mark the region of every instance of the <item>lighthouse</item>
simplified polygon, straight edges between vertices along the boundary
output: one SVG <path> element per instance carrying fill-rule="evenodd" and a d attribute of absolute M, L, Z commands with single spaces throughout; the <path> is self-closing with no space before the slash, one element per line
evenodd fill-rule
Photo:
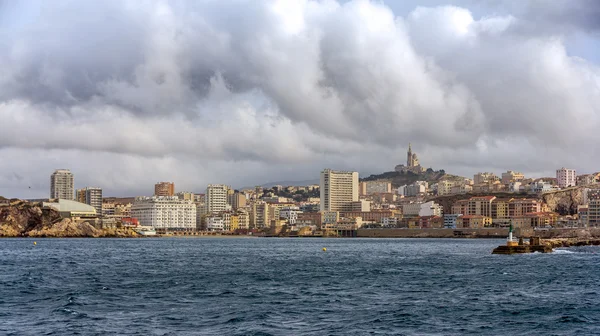
<path fill-rule="evenodd" d="M 517 246 L 518 244 L 518 242 L 513 240 L 513 227 L 512 220 L 511 220 L 509 228 L 509 233 L 507 239 L 507 246 Z"/>

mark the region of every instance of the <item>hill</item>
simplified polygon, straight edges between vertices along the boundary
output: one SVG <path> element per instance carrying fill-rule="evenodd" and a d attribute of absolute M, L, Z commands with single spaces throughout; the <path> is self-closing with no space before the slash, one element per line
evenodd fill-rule
<path fill-rule="evenodd" d="M 366 181 L 388 181 L 392 183 L 392 187 L 395 188 L 405 185 L 411 184 L 417 181 L 426 181 L 429 183 L 435 183 L 441 180 L 448 179 L 464 179 L 463 177 L 447 174 L 442 170 L 435 171 L 430 168 L 422 173 L 417 173 L 409 171 L 403 172 L 392 171 L 373 175 L 361 179 L 361 182 Z"/>

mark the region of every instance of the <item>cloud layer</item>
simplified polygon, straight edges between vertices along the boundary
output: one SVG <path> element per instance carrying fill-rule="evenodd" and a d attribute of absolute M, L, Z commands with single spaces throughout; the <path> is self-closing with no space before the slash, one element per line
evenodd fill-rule
<path fill-rule="evenodd" d="M 238 0 L 233 2 L 211 1 L 79 1 L 0 3 L 0 195 L 43 198 L 47 194 L 49 175 L 56 168 L 72 168 L 78 187 L 93 185 L 103 187 L 109 195 L 149 194 L 157 180 L 174 180 L 178 190 L 202 191 L 208 183 L 227 183 L 238 187 L 276 180 L 303 180 L 316 178 L 321 168 L 354 169 L 367 174 L 385 171 L 402 162 L 407 143 L 412 142 L 424 164 L 466 176 L 480 170 L 518 169 L 531 174 L 548 174 L 562 165 L 595 172 L 600 108 L 600 66 L 568 48 L 572 40 L 596 41 L 598 27 L 584 15 L 600 8 L 590 1 L 587 8 L 574 8 L 568 13 L 559 11 L 562 2 L 535 12 L 535 1 L 521 7 L 499 4 L 478 17 L 464 4 L 412 8 L 403 14 L 377 1 L 260 1 Z M 560 15 L 558 28 L 545 24 Z"/>

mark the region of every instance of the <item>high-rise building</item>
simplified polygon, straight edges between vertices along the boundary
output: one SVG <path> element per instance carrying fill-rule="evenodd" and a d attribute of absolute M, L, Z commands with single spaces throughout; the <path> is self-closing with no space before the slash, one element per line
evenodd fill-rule
<path fill-rule="evenodd" d="M 103 202 L 102 189 L 95 187 L 86 187 L 82 189 L 77 189 L 77 201 L 93 206 L 96 210 L 96 211 L 99 216 L 102 214 Z"/>
<path fill-rule="evenodd" d="M 189 230 L 196 229 L 196 206 L 192 201 L 182 200 L 174 196 L 156 196 L 152 197 L 136 197 L 131 209 L 131 216 L 138 219 L 139 223 L 143 226 L 149 226 L 160 229 L 185 229 Z"/>
<path fill-rule="evenodd" d="M 257 201 L 252 204 L 250 215 L 250 227 L 256 229 L 261 229 L 266 228 L 270 226 L 269 217 L 269 204 L 265 202 L 261 201 Z"/>
<path fill-rule="evenodd" d="M 154 196 L 173 196 L 175 195 L 175 191 L 174 184 L 173 182 L 159 182 L 155 184 L 155 189 Z"/>
<path fill-rule="evenodd" d="M 209 184 L 206 190 L 206 203 L 207 213 L 214 213 L 229 210 L 228 197 L 228 190 L 231 189 L 227 186 L 222 184 Z"/>
<path fill-rule="evenodd" d="M 74 200 L 74 177 L 70 170 L 66 169 L 58 169 L 51 175 L 50 184 L 50 199 L 57 199 Z"/>
<path fill-rule="evenodd" d="M 359 177 L 358 172 L 354 172 L 334 171 L 330 169 L 326 169 L 321 172 L 320 181 L 320 211 L 351 211 L 353 207 L 353 203 L 359 200 L 358 191 L 359 193 Z"/>
<path fill-rule="evenodd" d="M 557 170 L 556 172 L 556 176 L 558 187 L 563 188 L 574 186 L 576 185 L 576 171 L 573 169 L 569 169 L 562 167 L 562 168 Z"/>

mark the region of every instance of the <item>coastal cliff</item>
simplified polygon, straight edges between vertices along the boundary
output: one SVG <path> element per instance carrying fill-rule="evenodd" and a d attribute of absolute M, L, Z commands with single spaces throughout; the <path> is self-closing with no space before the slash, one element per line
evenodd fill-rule
<path fill-rule="evenodd" d="M 55 209 L 45 209 L 38 203 L 34 203 L 18 200 L 11 200 L 10 204 L 0 207 L 0 237 L 134 237 L 138 235 L 130 229 L 100 229 L 87 222 L 76 222 L 66 218 L 61 218 L 60 214 Z"/>

